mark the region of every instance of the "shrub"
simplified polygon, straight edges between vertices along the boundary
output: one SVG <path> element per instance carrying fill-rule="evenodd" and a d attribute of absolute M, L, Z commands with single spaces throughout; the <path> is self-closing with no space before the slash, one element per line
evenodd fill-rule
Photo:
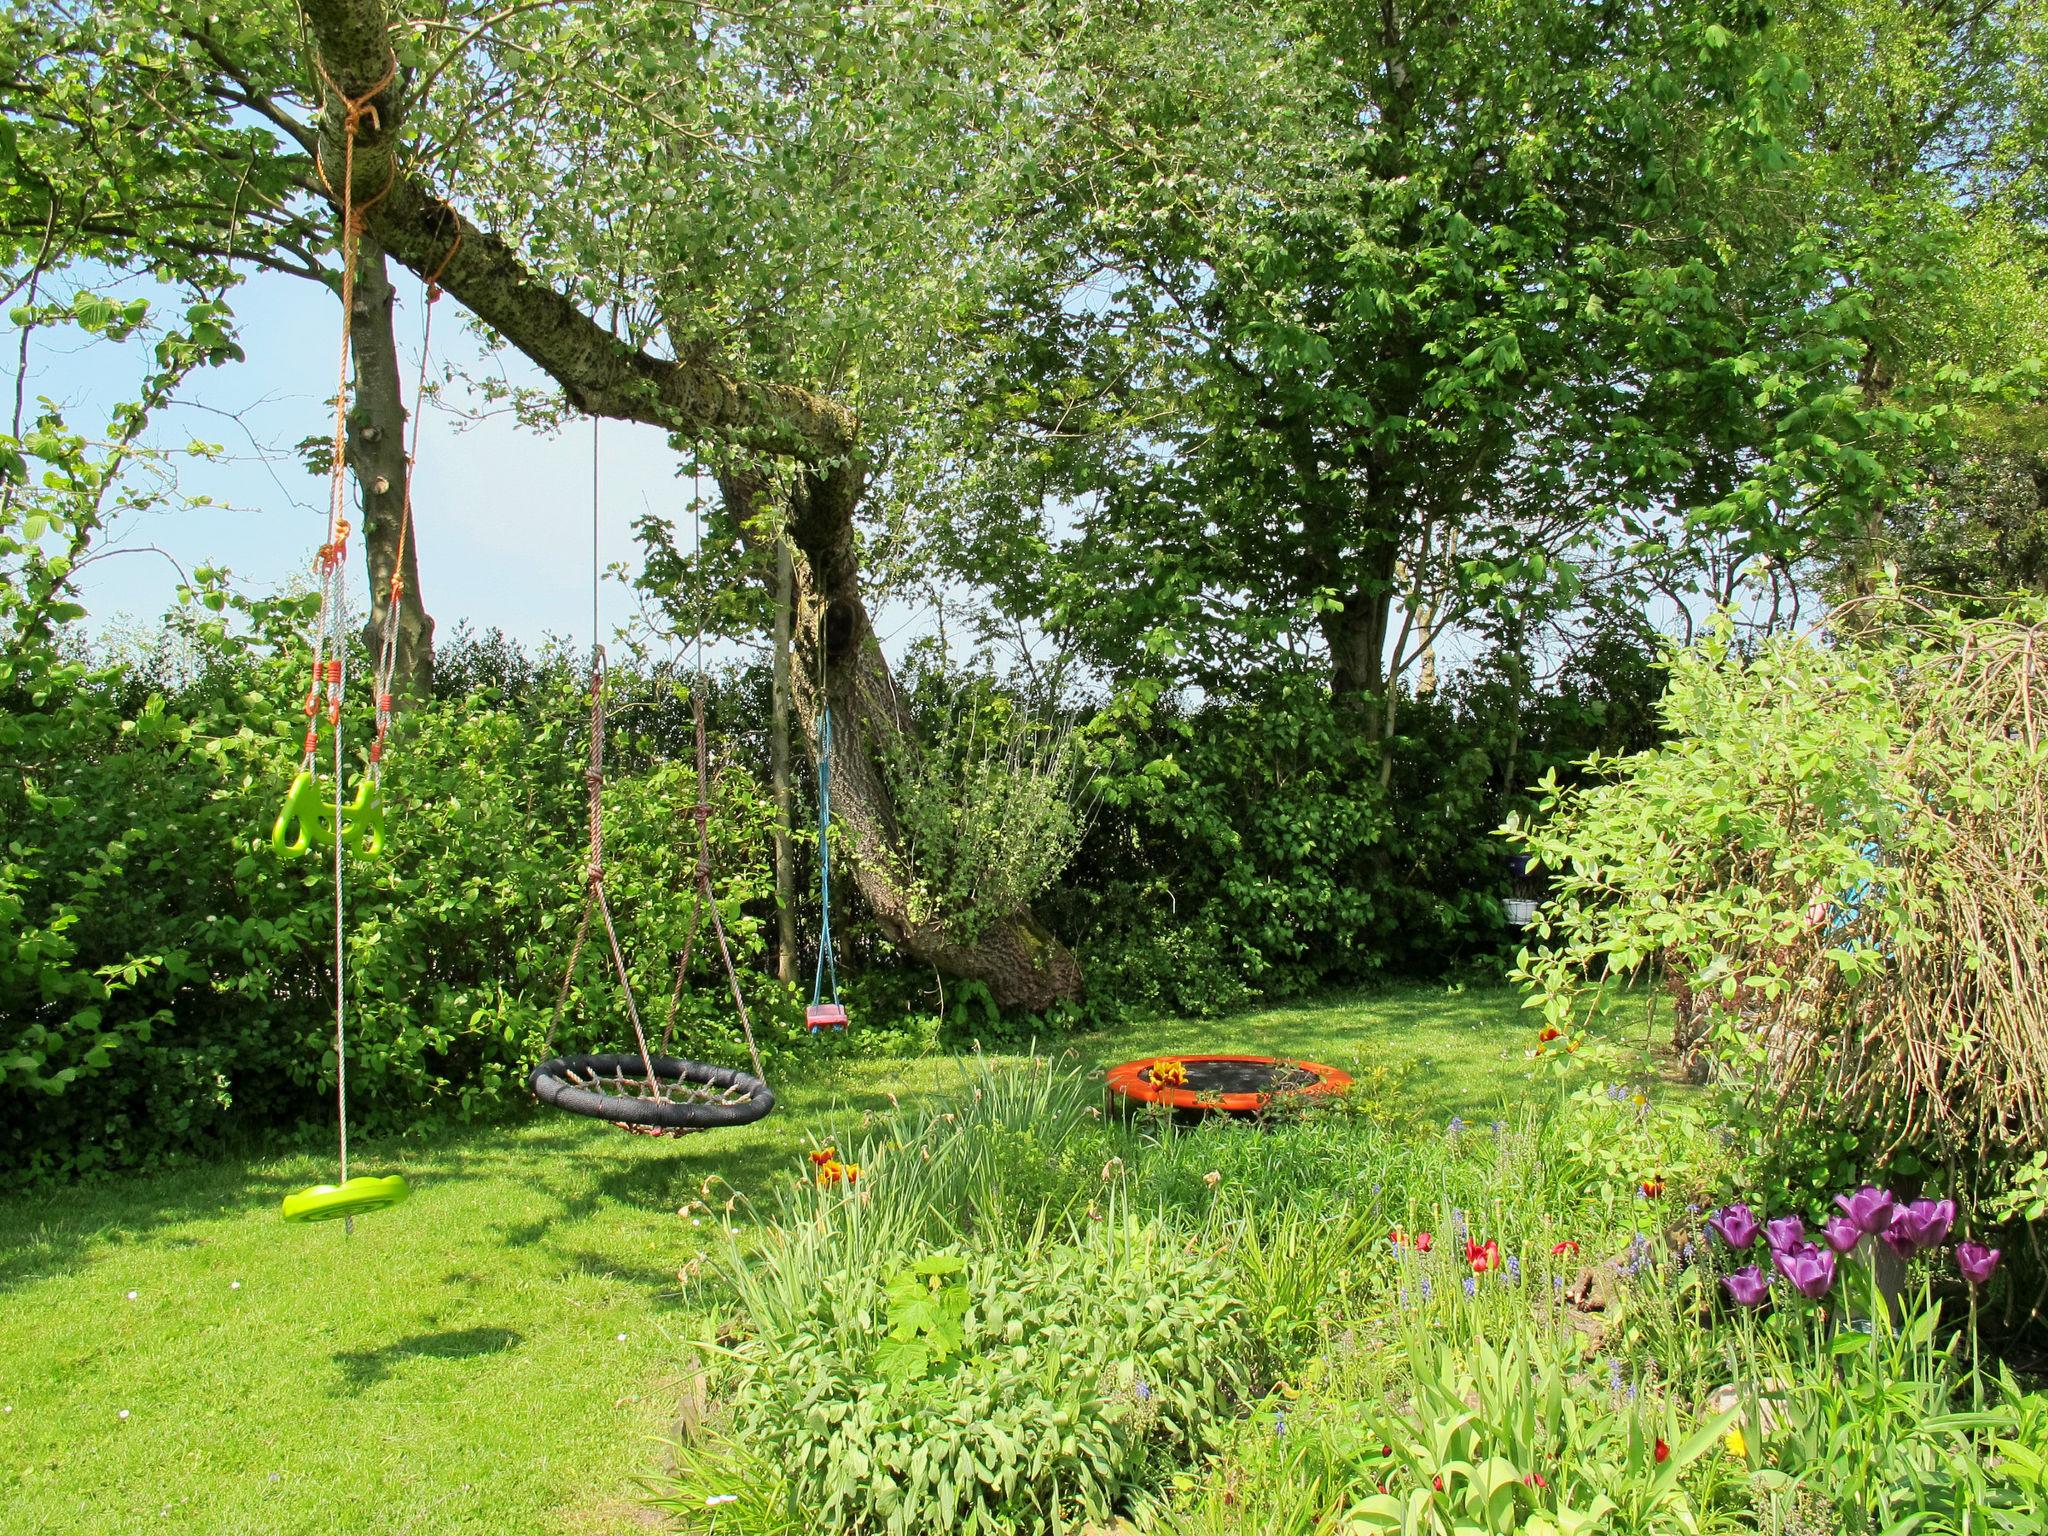
<path fill-rule="evenodd" d="M 1186 1456 L 1210 1440 L 1229 1410 L 1242 1342 L 1238 1313 L 1212 1264 L 1160 1233 L 1118 1220 L 952 1255 L 903 1256 L 879 1267 L 825 1272 L 822 1288 L 796 1313 L 749 1313 L 729 1380 L 732 1433 L 783 1468 L 793 1500 L 820 1529 L 1003 1532 L 1042 1530 L 1056 1519 L 1106 1519 L 1155 1453 Z M 943 1352 L 928 1331 L 905 1341 L 907 1311 L 935 1293 L 959 1298 Z"/>
<path fill-rule="evenodd" d="M 1557 893 L 1518 974 L 1538 991 L 1548 1018 L 1563 1023 L 1606 979 L 1660 963 L 1721 1038 L 1726 1054 L 1799 1120 L 1861 1124 L 1866 1157 L 1897 1149 L 1971 1171 L 2048 1145 L 2048 770 L 2048 605 L 2029 603 L 2000 618 L 1965 618 L 1890 596 L 1841 611 L 1821 633 L 1774 638 L 1746 656 L 1727 629 L 1674 658 L 1665 711 L 1674 739 L 1657 750 L 1599 762 L 1599 783 L 1575 789 L 1552 784 L 1537 819 L 1511 836 L 1557 878 Z"/>
<path fill-rule="evenodd" d="M 323 860 L 281 861 L 267 849 L 267 830 L 294 764 L 300 716 L 296 602 L 234 603 L 235 629 L 197 604 L 178 615 L 155 652 L 176 657 L 175 674 L 152 679 L 141 664 L 91 668 L 44 646 L 9 674 L 0 771 L 0 1014 L 10 1027 L 0 1049 L 0 1167 L 70 1172 L 136 1163 L 197 1147 L 221 1135 L 325 1119 L 332 1107 L 332 884 Z M 386 859 L 349 870 L 350 1112 L 369 1128 L 477 1115 L 524 1096 L 524 1072 L 539 1051 L 578 912 L 584 812 L 581 685 L 559 661 L 541 671 L 516 709 L 494 695 L 419 705 L 401 718 L 386 790 L 393 831 Z M 608 803 L 611 892 L 647 1016 L 660 1028 L 689 905 L 691 772 L 656 760 L 630 729 L 619 733 Z M 726 919 L 743 962 L 759 953 L 759 903 L 766 893 L 765 798 L 744 774 L 720 776 L 713 824 Z M 737 1029 L 702 951 L 678 1019 L 679 1050 L 714 1060 L 744 1059 Z M 614 989 L 592 956 L 557 1041 L 573 1050 L 629 1039 Z M 767 1046 L 786 1038 L 771 1007 L 759 1017 Z M 364 741 L 366 720 L 349 717 L 351 740 Z M 623 675 L 621 689 L 657 690 Z"/>
<path fill-rule="evenodd" d="M 913 658 L 914 713 L 923 716 L 918 740 L 899 740 L 884 758 L 899 825 L 903 867 L 897 872 L 908 893 L 910 918 L 917 924 L 938 923 L 961 941 L 971 943 L 989 918 L 1007 916 L 1032 902 L 1067 868 L 1085 829 L 1085 768 L 1070 720 L 1043 722 L 986 676 L 946 674 L 940 661 Z"/>
<path fill-rule="evenodd" d="M 1632 746 L 1645 740 L 1641 655 L 1615 640 L 1596 653 L 1612 678 L 1570 672 L 1551 696 L 1524 697 L 1474 671 L 1424 698 L 1403 698 L 1393 742 L 1375 742 L 1356 711 L 1335 701 L 1321 676 L 1280 670 L 1246 676 L 1233 694 L 1194 702 L 1134 697 L 1101 712 L 1091 724 L 1100 806 L 1067 879 L 1051 900 L 1054 925 L 1078 944 L 1094 995 L 1134 1008 L 1203 1016 L 1226 1012 L 1259 995 L 1280 996 L 1396 975 L 1438 975 L 1463 962 L 1493 966 L 1509 934 L 1500 899 L 1508 891 L 1508 863 L 1494 832 L 1510 808 L 1522 806 L 1523 775 L 1582 758 L 1594 746 Z"/>

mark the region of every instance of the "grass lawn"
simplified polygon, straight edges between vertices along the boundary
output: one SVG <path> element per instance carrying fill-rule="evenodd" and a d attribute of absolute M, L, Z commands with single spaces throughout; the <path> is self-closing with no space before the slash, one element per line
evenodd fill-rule
<path fill-rule="evenodd" d="M 633 1498 L 634 1475 L 657 1464 L 688 1353 L 676 1272 L 697 1244 L 682 1207 L 711 1173 L 752 1191 L 795 1168 L 804 1130 L 833 1134 L 894 1092 L 908 1102 L 955 1082 L 950 1060 L 847 1060 L 782 1089 L 779 1113 L 751 1128 L 677 1141 L 649 1141 L 539 1110 L 497 1126 L 352 1149 L 356 1171 L 405 1170 L 417 1191 L 407 1206 L 359 1221 L 351 1238 L 336 1225 L 285 1227 L 275 1213 L 283 1193 L 332 1176 L 331 1153 L 226 1162 L 0 1201 L 0 1532 L 299 1533 L 609 1533 L 647 1530 Z M 1479 1115 L 1527 1090 L 1524 1052 L 1533 1028 L 1509 991 L 1392 990 L 1198 1023 L 1151 1023 L 1073 1042 L 1091 1065 L 1164 1050 L 1242 1050 L 1413 1068 L 1412 1104 L 1422 1116 Z M 1615 1030 L 1641 1035 L 1640 1011 L 1617 1014 Z"/>

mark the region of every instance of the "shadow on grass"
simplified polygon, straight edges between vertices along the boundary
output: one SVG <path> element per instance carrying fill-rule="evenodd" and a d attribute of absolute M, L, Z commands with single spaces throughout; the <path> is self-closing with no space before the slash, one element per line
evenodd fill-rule
<path fill-rule="evenodd" d="M 772 1190 L 801 1173 L 811 1139 L 856 1138 L 869 1117 L 946 1100 L 971 1088 L 970 1068 L 948 1057 L 860 1057 L 834 1050 L 777 1076 L 778 1108 L 758 1125 L 669 1140 L 649 1140 L 524 1102 L 482 1122 L 359 1139 L 354 1160 L 368 1171 L 403 1170 L 423 1193 L 440 1184 L 468 1184 L 493 1205 L 478 1234 L 504 1252 L 536 1249 L 577 1267 L 605 1244 L 601 1231 L 631 1213 L 665 1215 L 701 1197 L 720 1207 L 734 1191 L 742 1195 L 735 1219 L 769 1208 Z M 1095 1034 L 1038 1041 L 1037 1052 L 1090 1069 L 1161 1052 L 1215 1050 L 1300 1056 L 1345 1067 L 1383 1067 L 1397 1075 L 1401 1111 L 1425 1123 L 1492 1113 L 1492 1105 L 1555 1092 L 1529 1076 L 1534 1019 L 1506 989 L 1404 987 L 1328 996 L 1213 1020 L 1154 1019 Z M 174 1229 L 238 1213 L 263 1214 L 291 1189 L 331 1176 L 331 1154 L 309 1133 L 289 1150 L 224 1153 L 217 1161 L 80 1186 L 32 1189 L 0 1201 L 0 1295 L 45 1275 L 80 1268 L 96 1249 L 189 1239 Z M 1647 1044 L 1641 1010 L 1630 1007 L 1595 1030 L 1618 1046 Z M 672 1270 L 628 1275 L 662 1291 L 674 1286 Z M 1634 1054 L 1653 1074 L 1669 1048 Z M 1004 1046 L 996 1060 L 1021 1058 L 1022 1043 Z"/>
<path fill-rule="evenodd" d="M 344 1389 L 354 1394 L 388 1379 L 402 1364 L 421 1359 L 464 1360 L 503 1353 L 522 1344 L 524 1335 L 508 1328 L 485 1326 L 415 1335 L 368 1351 L 342 1352 L 332 1356 L 342 1373 Z"/>
<path fill-rule="evenodd" d="M 251 1158 L 236 1156 L 218 1162 L 185 1164 L 160 1174 L 97 1179 L 75 1185 L 36 1185 L 0 1203 L 0 1295 L 50 1275 L 76 1269 L 94 1246 L 167 1242 L 163 1230 L 218 1215 L 223 1208 L 266 1207 L 274 1212 L 282 1198 L 310 1181 L 286 1171 L 256 1166 Z M 201 1240 L 186 1236 L 175 1240 L 187 1247 L 201 1246 Z"/>

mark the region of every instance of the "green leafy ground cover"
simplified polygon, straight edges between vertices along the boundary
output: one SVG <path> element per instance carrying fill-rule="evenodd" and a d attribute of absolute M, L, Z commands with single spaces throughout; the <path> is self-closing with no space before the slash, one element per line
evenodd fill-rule
<path fill-rule="evenodd" d="M 661 1465 L 700 1326 L 676 1272 L 706 1250 L 707 1228 L 678 1213 L 712 1177 L 761 1196 L 802 1165 L 807 1139 L 851 1134 L 894 1095 L 911 1106 L 961 1086 L 952 1060 L 910 1061 L 840 1059 L 811 1081 L 785 1085 L 782 1109 L 763 1124 L 718 1136 L 657 1143 L 541 1114 L 421 1141 L 357 1144 L 358 1169 L 404 1168 L 418 1188 L 409 1206 L 359 1223 L 352 1239 L 332 1227 L 286 1229 L 274 1214 L 283 1193 L 332 1174 L 326 1148 L 8 1197 L 0 1214 L 0 1531 L 608 1532 L 641 1529 L 633 1479 Z M 1098 1063 L 1171 1048 L 1285 1051 L 1361 1068 L 1366 1087 L 1422 1119 L 1479 1118 L 1527 1093 L 1529 1022 L 1511 993 L 1427 988 L 1272 1010 L 1212 1023 L 1152 1023 L 1077 1042 L 1080 1059 Z"/>

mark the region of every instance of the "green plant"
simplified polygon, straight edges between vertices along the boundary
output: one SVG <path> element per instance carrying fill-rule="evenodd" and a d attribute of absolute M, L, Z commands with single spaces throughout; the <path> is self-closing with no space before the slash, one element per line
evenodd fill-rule
<path fill-rule="evenodd" d="M 930 1254 L 898 1270 L 888 1249 L 850 1244 L 809 1251 L 808 1284 L 799 1290 L 760 1287 L 744 1307 L 741 1333 L 719 1356 L 730 1434 L 784 1469 L 794 1502 L 819 1529 L 1022 1533 L 1065 1519 L 1106 1518 L 1158 1451 L 1188 1456 L 1218 1432 L 1238 1385 L 1246 1346 L 1238 1309 L 1213 1265 L 1170 1236 L 1114 1216 L 1057 1233 L 1042 1223 L 1029 1234 L 958 1254 L 927 1276 Z M 932 1344 L 944 1343 L 949 1366 L 933 1370 Z"/>
<path fill-rule="evenodd" d="M 932 1374 L 958 1359 L 965 1343 L 964 1321 L 973 1299 L 962 1277 L 966 1262 L 956 1254 L 929 1254 L 885 1281 L 886 1336 L 875 1350 L 875 1369 L 899 1385 Z"/>
<path fill-rule="evenodd" d="M 1573 790 L 1551 780 L 1536 820 L 1507 830 L 1557 884 L 1518 972 L 1553 1025 L 1565 1027 L 1610 979 L 1660 965 L 1678 991 L 1680 1048 L 1714 1040 L 1720 1058 L 1784 1129 L 1860 1127 L 1865 1170 L 1891 1152 L 1909 1174 L 1922 1162 L 1965 1168 L 2028 1157 L 2048 1140 L 2048 1116 L 2034 1088 L 2048 1073 L 2048 948 L 2042 860 L 2048 857 L 2048 667 L 2040 656 L 2048 606 L 2023 600 L 1996 616 L 1968 618 L 1890 592 L 1844 607 L 1821 632 L 1776 637 L 1749 648 L 1725 622 L 1693 649 L 1673 654 L 1664 709 L 1673 739 L 1657 750 L 1595 763 L 1601 782 Z"/>
<path fill-rule="evenodd" d="M 935 676 L 912 681 L 914 690 L 947 694 L 947 704 L 924 711 L 932 717 L 919 739 L 901 738 L 884 758 L 901 829 L 902 878 L 913 923 L 940 925 L 960 942 L 971 943 L 985 920 L 1019 911 L 1048 887 L 1069 864 L 1085 830 L 1084 792 L 1087 769 L 1071 720 L 1041 721 L 987 677 L 947 678 L 942 660 L 928 663 Z"/>
<path fill-rule="evenodd" d="M 283 862 L 255 845 L 289 779 L 300 681 L 300 601 L 240 599 L 206 571 L 188 601 L 124 660 L 97 670 L 64 662 L 56 640 L 26 642 L 22 655 L 39 657 L 34 705 L 1 725 L 0 1009 L 15 1026 L 0 1042 L 0 1165 L 58 1174 L 137 1163 L 206 1146 L 233 1124 L 246 1132 L 324 1118 L 332 1111 L 332 875 L 316 861 Z M 387 857 L 349 867 L 350 1105 L 363 1129 L 479 1115 L 525 1098 L 524 1078 L 542 1043 L 574 925 L 583 795 L 575 741 L 585 709 L 573 671 L 559 661 L 537 667 L 522 696 L 420 702 L 400 716 L 385 789 L 394 824 Z M 675 807 L 693 797 L 689 773 L 655 750 L 660 711 L 676 709 L 667 684 L 618 672 L 622 699 L 608 809 L 610 884 L 639 994 L 661 1026 L 689 907 L 672 896 L 688 865 Z M 726 923 L 743 966 L 760 954 L 768 796 L 754 779 L 721 775 L 712 827 Z M 677 1047 L 704 1060 L 742 1060 L 744 1046 L 700 950 L 675 1018 Z M 585 967 L 557 1041 L 582 1050 L 626 1039 L 621 1002 L 599 968 Z M 784 995 L 757 1016 L 770 1061 L 786 1062 L 795 1000 Z M 759 1000 L 777 996 L 757 971 L 749 988 Z M 351 712 L 344 723 L 359 741 L 365 721 Z"/>
<path fill-rule="evenodd" d="M 1261 1347 L 1261 1379 L 1269 1381 L 1293 1371 L 1324 1326 L 1355 1275 L 1362 1275 L 1367 1248 L 1382 1239 L 1383 1228 L 1371 1208 L 1331 1213 L 1289 1203 L 1276 1206 L 1238 1206 L 1213 1220 L 1206 1235 L 1229 1260 L 1232 1293 L 1242 1301 Z"/>
<path fill-rule="evenodd" d="M 1711 1452 L 1736 1417 L 1733 1411 L 1683 1426 L 1677 1404 L 1619 1397 L 1571 1380 L 1576 1350 L 1534 1328 L 1513 1330 L 1499 1346 L 1480 1336 L 1460 1344 L 1411 1332 L 1407 1342 L 1411 1391 L 1404 1413 L 1369 1418 L 1363 1438 L 1385 1437 L 1384 1486 L 1354 1502 L 1348 1518 L 1357 1532 L 1589 1532 L 1609 1525 L 1629 1531 L 1696 1529 L 1699 1515 L 1680 1478 Z"/>

